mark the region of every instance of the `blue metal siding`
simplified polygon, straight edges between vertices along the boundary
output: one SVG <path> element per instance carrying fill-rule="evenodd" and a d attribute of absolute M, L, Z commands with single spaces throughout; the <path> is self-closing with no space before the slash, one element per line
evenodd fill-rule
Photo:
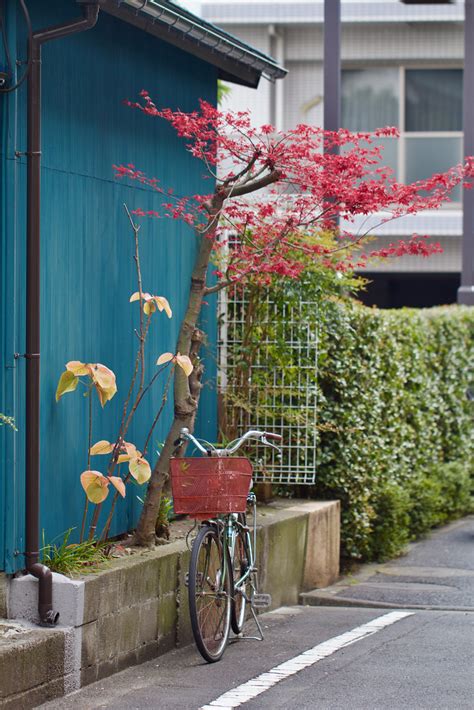
<path fill-rule="evenodd" d="M 114 438 L 120 421 L 122 404 L 131 376 L 137 342 L 132 333 L 138 322 L 138 304 L 128 304 L 129 295 L 137 289 L 134 271 L 132 234 L 122 204 L 149 209 L 157 208 L 158 198 L 142 186 L 115 182 L 111 164 L 131 162 L 181 195 L 202 191 L 202 165 L 185 151 L 183 143 L 163 121 L 152 119 L 123 105 L 123 99 L 134 99 L 142 87 L 150 90 L 161 104 L 188 110 L 196 107 L 200 96 L 215 102 L 216 69 L 102 12 L 96 29 L 43 46 L 42 291 L 41 376 L 41 525 L 48 541 L 81 521 L 83 498 L 78 477 L 87 464 L 87 403 L 79 390 L 56 403 L 54 397 L 57 380 L 68 359 L 105 363 L 116 372 L 119 392 L 103 411 L 94 396 L 94 440 Z M 143 220 L 140 234 L 143 289 L 168 297 L 174 312 L 172 321 L 163 314 L 154 314 L 147 358 L 147 376 L 154 374 L 156 357 L 163 351 L 174 350 L 179 322 L 183 313 L 196 243 L 191 228 L 172 221 Z M 3 268 L 6 274 L 3 337 L 4 367 L 9 365 L 13 351 L 23 352 L 24 328 L 24 160 L 9 160 L 9 177 L 4 181 Z M 17 362 L 14 378 L 6 372 L 4 391 L 6 405 L 11 407 L 14 387 L 20 428 L 15 463 L 3 461 L 3 487 L 7 481 L 4 509 L 11 511 L 5 525 L 5 568 L 10 571 L 23 566 L 23 557 L 12 554 L 14 549 L 23 550 L 23 495 L 24 459 L 21 442 L 21 408 L 24 395 L 24 360 Z M 32 3 L 34 28 L 61 21 L 78 13 L 75 2 L 58 2 Z M 143 405 L 127 438 L 140 448 L 161 398 L 162 381 Z M 137 494 L 143 497 L 144 489 L 131 486 L 117 513 L 114 534 L 125 530 L 135 523 L 139 509 Z M 205 394 L 200 424 L 203 436 L 214 438 L 216 429 L 216 393 Z M 19 132 L 16 149 L 26 149 L 24 90 L 16 114 Z M 163 438 L 173 409 L 170 397 L 155 436 L 155 449 Z M 210 304 L 209 337 L 215 340 L 215 321 Z M 94 457 L 92 467 L 104 471 L 105 457 Z M 4 100 L 4 109 L 11 112 L 15 97 Z M 14 249 L 18 250 L 16 270 L 11 267 Z M 209 358 L 210 380 L 216 364 Z M 19 176 L 13 196 L 14 172 Z M 16 224 L 16 236 L 11 233 L 11 224 Z"/>

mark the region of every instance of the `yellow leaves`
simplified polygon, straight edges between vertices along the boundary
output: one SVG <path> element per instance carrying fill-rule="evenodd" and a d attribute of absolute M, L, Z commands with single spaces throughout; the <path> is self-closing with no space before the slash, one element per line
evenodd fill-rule
<path fill-rule="evenodd" d="M 164 310 L 169 319 L 172 317 L 172 311 L 168 301 L 165 297 L 155 297 L 155 301 L 157 305 L 160 312 Z"/>
<path fill-rule="evenodd" d="M 143 309 L 146 315 L 150 315 L 157 310 L 161 312 L 164 310 L 169 319 L 172 317 L 172 311 L 168 301 L 164 296 L 156 296 L 142 292 L 141 297 L 144 302 Z M 130 302 L 140 300 L 140 292 L 136 292 L 129 298 Z"/>
<path fill-rule="evenodd" d="M 173 353 L 167 352 L 160 355 L 156 363 L 157 365 L 161 365 L 166 363 L 172 361 L 180 367 L 188 378 L 193 370 L 193 366 L 191 361 L 189 357 L 185 355 L 182 355 L 178 352 L 175 356 Z"/>
<path fill-rule="evenodd" d="M 143 457 L 140 451 L 138 451 L 135 445 L 129 442 L 123 442 L 122 448 L 126 452 L 119 456 L 119 462 L 129 462 L 129 472 L 140 485 L 148 481 L 151 476 L 151 468 L 149 463 Z"/>
<path fill-rule="evenodd" d="M 182 355 L 178 352 L 176 356 L 176 361 L 179 367 L 181 367 L 187 377 L 190 375 L 193 370 L 193 366 L 189 357 L 185 355 Z"/>
<path fill-rule="evenodd" d="M 151 476 L 151 466 L 134 444 L 130 442 L 122 441 L 118 449 L 119 454 L 117 458 L 117 464 L 129 462 L 129 473 L 140 485 L 148 481 Z M 99 491 L 99 487 L 107 487 L 109 482 L 116 488 L 120 495 L 125 496 L 125 482 L 119 477 L 111 476 L 105 477 L 97 471 L 92 472 L 86 471 L 81 476 L 81 482 L 86 493 L 89 499 L 93 502 L 103 496 L 99 503 L 106 499 L 107 493 L 102 490 Z M 100 440 L 90 448 L 90 455 L 103 455 L 112 453 L 115 448 L 115 444 L 105 440 Z M 91 476 L 84 476 L 92 473 L 96 476 L 102 476 L 103 477 L 98 479 Z"/>
<path fill-rule="evenodd" d="M 80 477 L 81 484 L 89 501 L 95 504 L 100 504 L 107 498 L 109 491 L 109 484 L 111 483 L 122 497 L 125 497 L 125 483 L 120 477 L 112 476 L 107 477 L 95 470 L 87 470 L 82 473 Z"/>
<path fill-rule="evenodd" d="M 131 457 L 136 456 L 138 455 L 136 447 L 133 443 L 123 441 L 123 447 L 130 458 Z"/>
<path fill-rule="evenodd" d="M 174 359 L 174 357 L 173 353 L 167 352 L 162 354 L 161 354 L 157 360 L 156 365 L 161 365 L 166 363 Z"/>
<path fill-rule="evenodd" d="M 68 392 L 74 391 L 77 387 L 79 380 L 72 372 L 66 370 L 61 376 L 58 383 L 56 393 L 56 401 L 58 402 L 62 395 Z"/>
<path fill-rule="evenodd" d="M 66 371 L 61 375 L 56 392 L 56 401 L 59 401 L 63 394 L 74 391 L 79 383 L 79 377 L 84 376 L 89 376 L 97 391 L 102 408 L 108 400 L 113 398 L 117 390 L 115 374 L 107 367 L 100 363 L 83 363 L 79 361 L 71 361 L 66 364 Z"/>
<path fill-rule="evenodd" d="M 105 390 L 112 389 L 115 385 L 115 375 L 110 369 L 103 365 L 99 363 L 94 365 L 90 365 L 91 369 L 91 375 L 95 383 L 101 388 Z"/>
<path fill-rule="evenodd" d="M 152 313 L 156 311 L 156 307 L 153 301 L 149 301 L 144 303 L 143 309 L 145 314 L 147 315 L 151 315 Z"/>
<path fill-rule="evenodd" d="M 109 482 L 107 478 L 103 476 L 99 471 L 89 470 L 82 473 L 80 477 L 81 483 L 89 501 L 96 504 L 102 503 L 108 497 L 108 488 Z"/>
<path fill-rule="evenodd" d="M 112 452 L 114 448 L 113 444 L 106 440 L 100 440 L 90 448 L 90 455 L 103 455 L 108 454 Z"/>
<path fill-rule="evenodd" d="M 138 456 L 131 459 L 129 465 L 129 469 L 130 473 L 140 485 L 148 481 L 151 476 L 151 468 L 149 463 L 144 459 Z"/>
<path fill-rule="evenodd" d="M 111 400 L 117 391 L 116 380 L 115 375 L 112 370 L 111 370 L 104 365 L 98 363 L 94 365 L 91 365 L 91 377 L 95 385 L 102 407 L 104 407 L 107 401 Z"/>
<path fill-rule="evenodd" d="M 119 477 L 113 476 L 109 476 L 109 480 L 123 498 L 125 498 L 126 493 L 124 481 Z"/>
<path fill-rule="evenodd" d="M 66 369 L 71 372 L 76 376 L 89 375 L 89 366 L 81 362 L 77 361 L 71 361 L 66 364 Z"/>

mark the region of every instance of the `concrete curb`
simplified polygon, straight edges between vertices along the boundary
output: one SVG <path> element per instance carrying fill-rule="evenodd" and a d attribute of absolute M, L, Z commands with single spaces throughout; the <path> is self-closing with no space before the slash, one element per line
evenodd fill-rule
<path fill-rule="evenodd" d="M 377 575 L 381 575 L 389 580 L 393 577 L 416 577 L 434 579 L 440 582 L 446 578 L 474 576 L 474 570 L 462 569 L 451 567 L 431 567 L 418 564 L 406 565 L 397 565 L 397 558 L 383 563 L 362 564 L 355 574 L 349 574 L 341 578 L 334 584 L 323 587 L 319 586 L 311 591 L 305 591 L 300 594 L 300 604 L 308 606 L 328 606 L 393 609 L 470 612 L 474 611 L 474 606 L 449 606 L 445 604 L 432 604 L 402 603 L 365 599 L 362 592 L 360 597 L 344 595 L 344 591 L 357 589 L 358 585 L 364 585 Z M 462 527 L 473 516 L 469 516 L 454 521 L 441 528 L 431 530 L 428 540 L 435 540 L 458 528 Z M 405 556 L 426 544 L 428 539 L 424 538 L 408 545 Z"/>
<path fill-rule="evenodd" d="M 7 605 L 9 618 L 22 619 L 28 644 L 12 639 L 0 644 L 0 708 L 11 710 L 23 709 L 69 693 L 115 672 L 192 642 L 185 577 L 189 564 L 190 553 L 183 539 L 170 544 L 111 561 L 103 571 L 74 580 L 55 574 L 53 585 L 53 606 L 60 614 L 60 625 L 53 630 L 31 626 L 37 620 L 37 580 L 29 575 L 7 581 Z M 339 574 L 339 529 L 340 505 L 338 501 L 320 502 L 287 501 L 262 509 L 259 515 L 257 563 L 261 590 L 272 594 L 272 608 L 297 604 L 302 591 L 333 583 Z M 57 660 L 45 669 L 42 664 L 46 656 Z M 49 673 L 47 683 L 40 682 L 47 669 Z"/>
<path fill-rule="evenodd" d="M 441 611 L 474 612 L 474 607 L 459 607 L 435 605 L 397 604 L 384 602 L 372 601 L 341 596 L 333 596 L 325 591 L 316 590 L 300 594 L 300 604 L 307 606 L 329 606 L 390 609 L 422 610 Z"/>

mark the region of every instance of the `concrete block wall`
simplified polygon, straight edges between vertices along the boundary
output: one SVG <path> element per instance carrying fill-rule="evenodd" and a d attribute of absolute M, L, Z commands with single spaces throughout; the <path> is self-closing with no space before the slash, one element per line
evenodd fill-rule
<path fill-rule="evenodd" d="M 0 666 L 16 678 L 15 685 L 2 688 L 0 707 L 12 710 L 33 705 L 28 698 L 28 683 L 35 702 L 61 696 L 116 672 L 192 642 L 185 577 L 189 566 L 190 553 L 184 540 L 113 561 L 102 571 L 73 580 L 55 573 L 53 587 L 53 606 L 60 614 L 60 625 L 54 630 L 41 630 L 31 625 L 37 622 L 37 581 L 29 575 L 8 581 L 8 617 L 25 620 L 29 648 L 18 646 L 14 653 L 12 644 L 0 645 Z M 339 575 L 339 501 L 326 502 L 289 503 L 282 507 L 268 507 L 259 514 L 258 549 L 259 591 L 272 594 L 272 608 L 298 603 L 299 592 L 333 583 Z M 47 670 L 34 661 L 33 654 L 43 657 L 47 653 L 52 660 Z M 12 672 L 11 662 L 20 670 Z"/>
<path fill-rule="evenodd" d="M 8 623 L 0 620 L 0 709 L 5 710 L 22 710 L 36 706 L 50 699 L 65 695 L 64 678 L 64 666 L 66 635 L 62 630 L 47 630 L 31 627 L 26 624 Z"/>
<path fill-rule="evenodd" d="M 165 652 L 187 641 L 184 613 L 181 607 L 186 591 L 181 569 L 189 554 L 181 542 L 160 548 L 153 552 L 120 560 L 105 572 L 85 581 L 85 594 L 82 630 L 81 685 L 85 685 L 132 665 L 143 662 Z"/>
<path fill-rule="evenodd" d="M 2 572 L 0 572 L 0 619 L 7 617 L 7 579 L 6 575 Z"/>

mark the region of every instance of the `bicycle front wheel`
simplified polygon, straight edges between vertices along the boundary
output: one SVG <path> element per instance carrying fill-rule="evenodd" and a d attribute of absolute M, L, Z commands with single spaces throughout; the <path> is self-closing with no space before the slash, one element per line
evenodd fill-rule
<path fill-rule="evenodd" d="M 227 548 L 222 546 L 222 542 L 215 527 L 209 526 L 203 526 L 199 532 L 193 545 L 191 556 L 188 587 L 191 624 L 194 637 L 197 647 L 204 659 L 209 662 L 216 662 L 222 657 L 228 640 L 230 626 L 231 604 L 231 568 Z"/>

